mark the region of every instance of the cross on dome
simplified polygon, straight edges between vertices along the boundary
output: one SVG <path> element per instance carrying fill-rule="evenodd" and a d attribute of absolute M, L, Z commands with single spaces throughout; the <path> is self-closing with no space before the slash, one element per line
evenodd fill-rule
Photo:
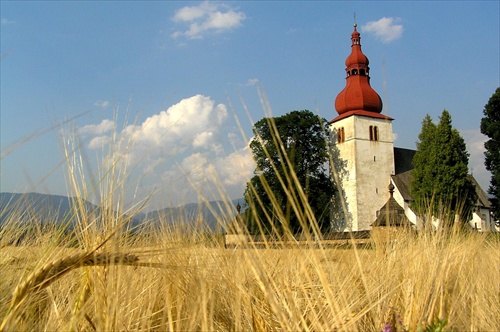
<path fill-rule="evenodd" d="M 354 30 L 351 35 L 351 54 L 347 57 L 345 63 L 346 69 L 346 86 L 338 95 L 335 101 L 335 108 L 339 115 L 333 122 L 354 114 L 363 115 L 373 117 L 389 119 L 387 116 L 380 114 L 383 107 L 382 100 L 376 91 L 370 86 L 369 65 L 369 60 L 363 53 L 361 49 L 360 39 L 360 34 L 357 30 L 357 24 L 354 22 Z"/>

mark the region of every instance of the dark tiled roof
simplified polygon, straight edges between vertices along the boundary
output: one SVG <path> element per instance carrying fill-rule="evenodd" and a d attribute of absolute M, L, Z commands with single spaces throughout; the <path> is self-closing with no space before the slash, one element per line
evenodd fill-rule
<path fill-rule="evenodd" d="M 413 167 L 412 161 L 414 156 L 416 152 L 416 150 L 401 148 L 394 147 L 395 175 L 406 172 L 414 168 Z"/>
<path fill-rule="evenodd" d="M 404 201 L 413 201 L 413 198 L 411 194 L 411 189 L 412 171 L 408 171 L 403 173 L 392 176 L 392 181 L 393 179 L 394 184 L 403 197 Z M 491 203 L 488 197 L 476 180 L 472 175 L 468 175 L 468 178 L 471 180 L 475 187 L 478 198 L 476 205 L 480 207 L 491 208 Z"/>
<path fill-rule="evenodd" d="M 413 201 L 413 198 L 411 194 L 411 186 L 410 188 L 412 176 L 411 174 L 412 172 L 411 170 L 409 171 L 392 176 L 392 181 L 393 179 L 394 184 L 402 196 L 405 201 Z"/>
<path fill-rule="evenodd" d="M 478 196 L 478 200 L 476 204 L 478 206 L 487 208 L 491 208 L 491 203 L 487 195 L 472 175 L 468 175 L 469 178 L 475 186 L 477 195 Z"/>
<path fill-rule="evenodd" d="M 411 223 L 406 216 L 403 209 L 396 201 L 392 195 L 391 196 L 384 206 L 380 210 L 377 219 L 373 222 L 371 226 L 410 226 Z"/>

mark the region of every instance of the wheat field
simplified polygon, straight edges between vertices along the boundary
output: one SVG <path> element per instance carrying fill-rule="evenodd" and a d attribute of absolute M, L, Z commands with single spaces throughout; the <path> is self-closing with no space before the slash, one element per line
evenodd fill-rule
<path fill-rule="evenodd" d="M 442 325 L 450 331 L 496 331 L 500 325 L 500 282 L 498 268 L 500 264 L 500 242 L 498 238 L 475 233 L 425 234 L 414 235 L 402 232 L 391 242 L 375 243 L 370 247 L 333 249 L 314 246 L 258 248 L 253 247 L 226 249 L 221 242 L 202 233 L 187 234 L 170 229 L 146 233 L 131 239 L 115 233 L 107 238 L 86 239 L 95 241 L 95 247 L 89 250 L 64 242 L 68 239 L 55 229 L 46 230 L 16 246 L 8 245 L 17 232 L 3 228 L 0 267 L 2 272 L 0 312 L 2 331 L 199 331 L 398 331 L 437 330 Z"/>

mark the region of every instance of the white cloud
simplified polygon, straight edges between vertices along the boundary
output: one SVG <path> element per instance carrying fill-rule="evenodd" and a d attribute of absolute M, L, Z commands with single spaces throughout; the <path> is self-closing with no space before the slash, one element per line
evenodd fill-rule
<path fill-rule="evenodd" d="M 97 136 L 93 138 L 92 138 L 88 145 L 90 149 L 100 149 L 107 145 L 111 143 L 111 137 L 107 136 Z"/>
<path fill-rule="evenodd" d="M 100 124 L 94 125 L 87 125 L 82 127 L 78 129 L 78 133 L 87 135 L 92 136 L 101 136 L 115 129 L 115 123 L 113 120 L 103 119 Z"/>
<path fill-rule="evenodd" d="M 401 20 L 398 18 L 390 18 L 384 17 L 377 21 L 373 21 L 369 22 L 361 27 L 361 31 L 366 33 L 373 34 L 376 38 L 380 39 L 384 43 L 389 43 L 394 40 L 399 39 L 402 35 L 404 30 L 402 25 L 398 24 Z"/>
<path fill-rule="evenodd" d="M 197 95 L 184 99 L 164 110 L 147 118 L 141 123 L 126 126 L 120 131 L 110 134 L 111 129 L 115 129 L 115 123 L 110 120 L 103 120 L 100 124 L 83 126 L 77 130 L 89 140 L 88 148 L 100 151 L 111 151 L 115 157 L 119 156 L 122 170 L 133 169 L 142 179 L 136 183 L 141 186 L 139 196 L 144 196 L 159 188 L 167 192 L 171 203 L 174 199 L 179 203 L 195 202 L 199 191 L 211 198 L 222 186 L 232 198 L 241 197 L 246 183 L 250 178 L 255 166 L 247 145 L 242 139 L 238 139 L 238 128 L 234 125 L 234 132 L 227 129 L 228 113 L 225 104 L 218 104 L 208 96 Z"/>
<path fill-rule="evenodd" d="M 178 21 L 189 22 L 200 18 L 206 15 L 206 13 L 217 9 L 214 4 L 206 1 L 197 6 L 187 6 L 180 9 L 176 12 L 173 18 L 174 21 Z"/>
<path fill-rule="evenodd" d="M 237 28 L 241 26 L 246 17 L 244 13 L 240 11 L 237 11 L 227 5 L 220 3 L 205 1 L 197 6 L 187 6 L 182 8 L 177 11 L 172 19 L 179 24 L 188 24 L 188 27 L 184 30 L 175 31 L 171 36 L 173 38 L 178 38 L 183 36 L 189 39 L 202 39 L 206 33 L 211 32 L 219 33 L 224 31 L 228 31 Z"/>
<path fill-rule="evenodd" d="M 198 133 L 200 134 L 196 135 L 193 141 L 193 147 L 206 147 L 208 146 L 213 142 L 214 136 L 213 132 L 207 131 L 206 132 Z"/>
<path fill-rule="evenodd" d="M 224 157 L 217 160 L 216 167 L 220 177 L 225 185 L 237 186 L 241 184 L 246 184 L 250 180 L 256 165 L 249 147 L 236 151 Z"/>
<path fill-rule="evenodd" d="M 110 102 L 108 101 L 103 101 L 99 100 L 94 103 L 94 107 L 95 106 L 105 109 L 103 108 L 107 108 L 110 104 Z"/>

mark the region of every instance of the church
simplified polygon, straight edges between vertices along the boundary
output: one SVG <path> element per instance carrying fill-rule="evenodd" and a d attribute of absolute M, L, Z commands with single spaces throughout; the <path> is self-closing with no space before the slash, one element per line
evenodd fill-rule
<path fill-rule="evenodd" d="M 346 70 L 346 87 L 336 96 L 335 107 L 338 114 L 330 123 L 332 144 L 341 162 L 341 167 L 333 167 L 332 174 L 340 185 L 341 193 L 340 197 L 341 203 L 337 204 L 343 211 L 341 218 L 332 218 L 335 230 L 340 232 L 369 230 L 378 226 L 399 226 L 406 225 L 419 229 L 423 222 L 411 209 L 412 198 L 410 189 L 412 164 L 412 159 L 416 151 L 394 147 L 392 125 L 394 119 L 382 113 L 383 103 L 377 92 L 370 86 L 369 61 L 361 50 L 360 35 L 355 24 L 351 37 L 351 52 L 345 62 Z M 491 206 L 487 195 L 474 178 L 470 177 L 476 187 L 478 199 L 473 217 L 469 222 L 470 226 L 479 231 L 499 231 L 490 213 Z M 387 218 L 387 214 L 380 211 L 390 211 L 391 217 Z M 439 220 L 433 220 L 436 227 Z"/>

